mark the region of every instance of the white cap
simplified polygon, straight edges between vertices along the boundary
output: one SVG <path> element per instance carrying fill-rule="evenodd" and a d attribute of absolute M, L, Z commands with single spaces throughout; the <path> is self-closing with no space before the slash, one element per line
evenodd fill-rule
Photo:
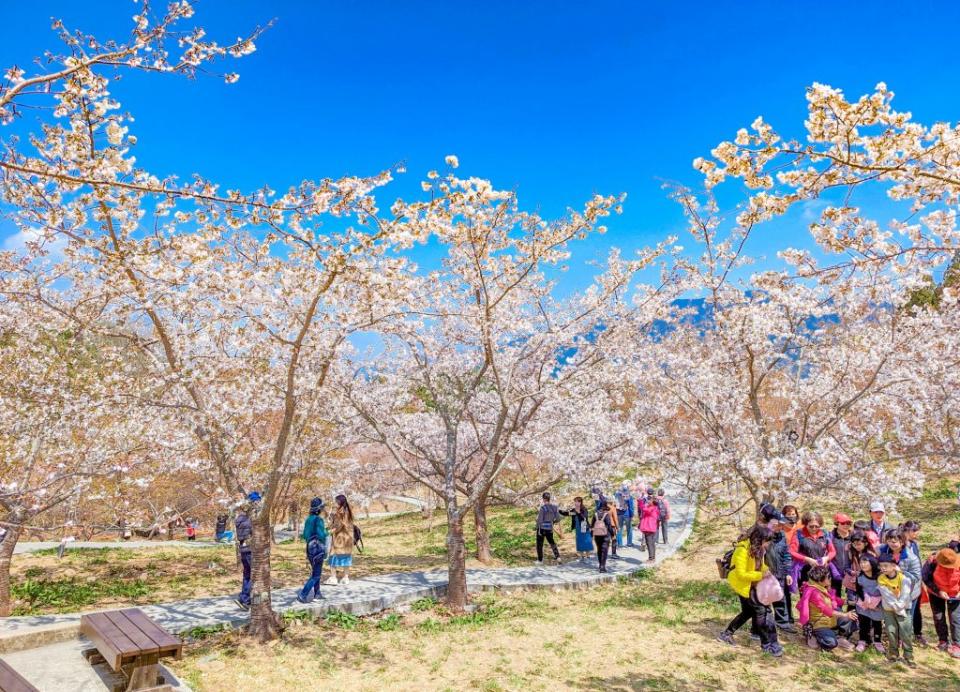
<path fill-rule="evenodd" d="M 621 485 L 622 488 L 624 489 L 628 489 L 630 488 L 630 484 L 629 481 L 625 480 L 624 480 Z"/>
<path fill-rule="evenodd" d="M 870 512 L 885 512 L 885 508 L 883 503 L 878 501 L 874 501 L 870 506 Z"/>

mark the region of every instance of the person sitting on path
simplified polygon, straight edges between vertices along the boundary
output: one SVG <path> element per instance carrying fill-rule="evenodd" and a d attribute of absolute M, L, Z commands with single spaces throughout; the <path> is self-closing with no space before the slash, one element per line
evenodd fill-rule
<path fill-rule="evenodd" d="M 305 604 L 310 602 L 316 598 L 323 598 L 320 589 L 323 565 L 327 554 L 329 536 L 321 514 L 324 504 L 321 498 L 317 497 L 312 500 L 310 504 L 309 516 L 305 522 L 302 537 L 306 545 L 306 558 L 312 574 L 306 581 L 297 596 L 298 601 Z"/>
<path fill-rule="evenodd" d="M 648 555 L 647 562 L 655 562 L 657 538 L 659 531 L 659 522 L 661 514 L 661 506 L 654 493 L 654 489 L 650 487 L 647 491 L 646 497 L 638 507 L 639 522 L 638 526 L 643 535 Z"/>
<path fill-rule="evenodd" d="M 611 513 L 609 505 L 603 503 L 597 510 L 591 523 L 591 532 L 596 545 L 597 555 L 599 566 L 599 572 L 606 573 L 607 554 L 611 540 L 615 535 L 615 529 L 614 524 L 611 518 Z"/>
<path fill-rule="evenodd" d="M 571 517 L 571 530 L 575 537 L 576 551 L 579 557 L 581 563 L 585 563 L 594 548 L 593 538 L 590 529 L 587 510 L 582 497 L 578 496 L 574 498 L 573 507 L 569 510 L 561 510 L 559 514 Z"/>
<path fill-rule="evenodd" d="M 334 572 L 327 584 L 332 585 L 349 584 L 349 571 L 352 566 L 352 558 L 355 545 L 355 526 L 354 515 L 345 495 L 339 494 L 334 498 L 337 506 L 331 524 L 332 542 L 329 563 Z"/>
<path fill-rule="evenodd" d="M 665 491 L 663 488 L 659 488 L 657 492 L 657 498 L 661 505 L 661 515 L 659 519 L 659 526 L 662 537 L 662 542 L 667 545 L 668 542 L 668 523 L 671 518 L 670 507 L 669 503 L 665 495 Z"/>
<path fill-rule="evenodd" d="M 823 521 L 822 516 L 817 512 L 805 511 L 801 518 L 801 528 L 795 533 L 790 546 L 790 552 L 793 559 L 802 566 L 799 573 L 799 586 L 804 583 L 810 568 L 817 566 L 827 567 L 835 556 L 835 549 L 827 534 L 822 531 Z"/>
<path fill-rule="evenodd" d="M 828 567 L 817 566 L 810 569 L 798 605 L 799 623 L 803 626 L 808 646 L 823 651 L 831 651 L 838 647 L 847 650 L 855 648 L 850 638 L 856 629 L 858 617 L 856 612 L 842 612 L 843 601 L 831 586 L 831 573 Z"/>
<path fill-rule="evenodd" d="M 551 496 L 550 492 L 544 492 L 536 521 L 536 539 L 537 565 L 543 565 L 543 549 L 545 540 L 550 544 L 557 564 L 561 564 L 560 553 L 554 537 L 554 528 L 560 520 L 560 512 L 557 506 L 551 502 Z"/>
<path fill-rule="evenodd" d="M 926 587 L 935 627 L 939 641 L 938 649 L 947 653 L 954 658 L 960 658 L 960 555 L 952 548 L 943 548 L 930 560 L 922 568 L 922 580 Z"/>
<path fill-rule="evenodd" d="M 858 615 L 859 635 L 859 641 L 856 648 L 856 652 L 863 652 L 872 644 L 876 651 L 881 654 L 885 654 L 886 650 L 882 642 L 883 618 L 883 612 L 881 606 L 882 599 L 879 589 L 878 579 L 880 575 L 878 563 L 876 556 L 869 552 L 863 552 L 859 557 L 859 570 L 857 576 L 855 590 L 856 599 L 855 604 L 855 611 Z"/>
<path fill-rule="evenodd" d="M 870 506 L 870 528 L 878 537 L 880 544 L 885 542 L 887 532 L 896 528 L 886 520 L 885 505 L 879 501 L 873 501 Z"/>
<path fill-rule="evenodd" d="M 251 580 L 252 548 L 251 544 L 252 532 L 252 525 L 249 514 L 261 500 L 261 496 L 258 492 L 254 491 L 247 496 L 246 500 L 249 506 L 243 505 L 239 507 L 235 518 L 236 540 L 236 548 L 242 569 L 242 590 L 234 600 L 241 609 L 248 610 L 251 603 L 251 591 L 252 585 Z"/>
<path fill-rule="evenodd" d="M 734 633 L 749 620 L 760 636 L 762 651 L 776 657 L 782 656 L 783 650 L 778 641 L 777 631 L 769 608 L 754 598 L 753 588 L 763 577 L 768 570 L 765 561 L 765 553 L 772 546 L 773 534 L 768 527 L 754 526 L 747 537 L 737 543 L 731 558 L 731 569 L 726 579 L 739 598 L 741 610 L 718 636 L 718 640 L 735 646 Z"/>
<path fill-rule="evenodd" d="M 911 615 L 913 603 L 913 592 L 919 589 L 919 583 L 914 583 L 912 577 L 902 572 L 891 555 L 882 555 L 878 561 L 881 573 L 878 579 L 878 585 L 881 596 L 884 624 L 889 644 L 886 657 L 892 662 L 897 662 L 902 646 L 903 658 L 909 667 L 915 667 L 913 656 Z"/>

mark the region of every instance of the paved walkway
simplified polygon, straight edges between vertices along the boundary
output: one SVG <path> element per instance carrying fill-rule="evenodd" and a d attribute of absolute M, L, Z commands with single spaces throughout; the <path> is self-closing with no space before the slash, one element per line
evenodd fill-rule
<path fill-rule="evenodd" d="M 307 610 L 317 617 L 332 611 L 367 615 L 430 596 L 439 598 L 445 594 L 448 578 L 445 570 L 386 574 L 353 580 L 347 585 L 322 587 L 325 598 L 306 605 L 296 602 L 297 588 L 275 589 L 272 595 L 274 608 L 279 612 Z M 575 560 L 559 566 L 554 565 L 511 568 L 469 569 L 467 575 L 468 589 L 473 592 L 492 589 L 547 588 L 582 588 L 615 580 L 619 577 L 652 566 L 638 549 L 620 548 L 621 559 L 608 561 L 608 574 L 598 573 L 595 561 L 584 564 Z M 233 603 L 232 594 L 141 607 L 143 611 L 170 632 L 181 634 L 199 627 L 240 627 L 248 620 L 248 614 Z M 81 613 L 74 614 L 13 617 L 0 620 L 0 652 L 13 665 L 17 665 L 10 652 L 77 639 Z M 672 516 L 669 526 L 670 543 L 657 545 L 657 563 L 673 555 L 686 540 L 691 530 L 695 511 L 693 503 L 668 487 Z M 30 670 L 19 670 L 29 678 Z"/>

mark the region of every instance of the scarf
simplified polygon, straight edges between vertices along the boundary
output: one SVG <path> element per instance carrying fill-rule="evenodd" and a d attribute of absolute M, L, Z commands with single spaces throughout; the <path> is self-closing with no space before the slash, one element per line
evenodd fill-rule
<path fill-rule="evenodd" d="M 888 589 L 893 593 L 896 598 L 900 598 L 900 593 L 903 581 L 903 574 L 898 570 L 894 577 L 889 577 L 884 574 L 880 575 L 877 580 L 879 585 Z"/>

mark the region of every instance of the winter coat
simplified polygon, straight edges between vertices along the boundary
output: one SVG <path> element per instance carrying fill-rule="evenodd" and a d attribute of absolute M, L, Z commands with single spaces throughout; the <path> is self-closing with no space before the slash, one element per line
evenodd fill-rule
<path fill-rule="evenodd" d="M 350 519 L 345 508 L 338 507 L 332 519 L 331 531 L 332 535 L 332 542 L 331 555 L 352 555 L 354 547 L 354 524 Z"/>
<path fill-rule="evenodd" d="M 808 557 L 816 559 L 826 565 L 835 558 L 836 551 L 828 535 L 819 529 L 816 534 L 812 534 L 804 527 L 797 531 L 794 535 L 790 545 L 790 553 L 794 560 L 802 564 L 806 564 L 803 558 Z"/>
<path fill-rule="evenodd" d="M 931 596 L 941 598 L 940 591 L 944 592 L 952 599 L 960 598 L 960 569 L 947 568 L 937 564 L 935 560 L 930 560 L 922 567 L 922 580 L 927 587 Z"/>
<path fill-rule="evenodd" d="M 877 580 L 882 602 L 883 611 L 893 612 L 900 616 L 904 616 L 911 611 L 914 598 L 911 594 L 914 590 L 919 591 L 919 582 L 914 582 L 910 576 L 900 571 L 892 579 L 881 574 Z"/>
<path fill-rule="evenodd" d="M 869 520 L 871 530 L 877 535 L 880 542 L 884 542 L 886 537 L 887 532 L 895 528 L 895 527 L 884 519 L 882 524 L 878 525 L 873 521 L 871 516 Z"/>
<path fill-rule="evenodd" d="M 861 572 L 857 578 L 857 583 L 856 592 L 857 598 L 856 611 L 859 615 L 867 617 L 875 621 L 880 621 L 882 618 L 882 610 L 879 606 L 875 608 L 867 608 L 862 605 L 864 597 L 881 597 L 879 589 L 879 585 L 876 579 L 871 579 Z"/>
<path fill-rule="evenodd" d="M 560 513 L 557 506 L 551 503 L 545 503 L 540 506 L 537 517 L 536 524 L 538 531 L 553 530 L 560 519 Z"/>
<path fill-rule="evenodd" d="M 919 557 L 908 547 L 904 547 L 898 556 L 893 556 L 901 572 L 911 580 L 911 600 L 914 600 L 920 596 L 922 577 L 922 566 Z M 892 554 L 888 545 L 881 546 L 880 555 L 883 556 Z"/>
<path fill-rule="evenodd" d="M 731 569 L 727 577 L 727 581 L 738 595 L 744 598 L 750 598 L 751 587 L 761 580 L 763 576 L 768 570 L 762 559 L 759 561 L 749 554 L 749 540 L 741 540 L 736 545 L 731 560 Z"/>
<path fill-rule="evenodd" d="M 837 627 L 837 617 L 836 613 L 842 606 L 842 600 L 838 597 L 833 589 L 814 582 L 808 582 L 804 586 L 801 598 L 798 604 L 798 622 L 802 625 L 810 624 L 812 629 L 831 628 Z"/>
<path fill-rule="evenodd" d="M 615 492 L 615 496 L 618 514 L 621 518 L 628 519 L 632 519 L 635 515 L 635 502 L 631 493 L 622 489 Z"/>
<path fill-rule="evenodd" d="M 850 541 L 850 534 L 845 538 L 839 536 L 836 529 L 831 531 L 830 537 L 835 549 L 835 556 L 831 563 L 836 569 L 836 573 L 833 578 L 841 578 L 851 570 L 849 549 Z"/>
<path fill-rule="evenodd" d="M 242 553 L 249 553 L 252 549 L 249 540 L 252 535 L 252 523 L 248 515 L 244 512 L 239 512 L 235 518 L 236 537 L 238 549 Z"/>
<path fill-rule="evenodd" d="M 640 520 L 639 527 L 642 532 L 651 533 L 657 532 L 661 513 L 660 506 L 656 501 L 652 502 L 644 502 L 640 505 L 639 512 Z"/>
<path fill-rule="evenodd" d="M 786 536 L 781 530 L 774 534 L 772 545 L 765 554 L 765 563 L 773 574 L 781 581 L 787 576 L 791 574 L 793 566 L 793 559 L 790 554 Z"/>

